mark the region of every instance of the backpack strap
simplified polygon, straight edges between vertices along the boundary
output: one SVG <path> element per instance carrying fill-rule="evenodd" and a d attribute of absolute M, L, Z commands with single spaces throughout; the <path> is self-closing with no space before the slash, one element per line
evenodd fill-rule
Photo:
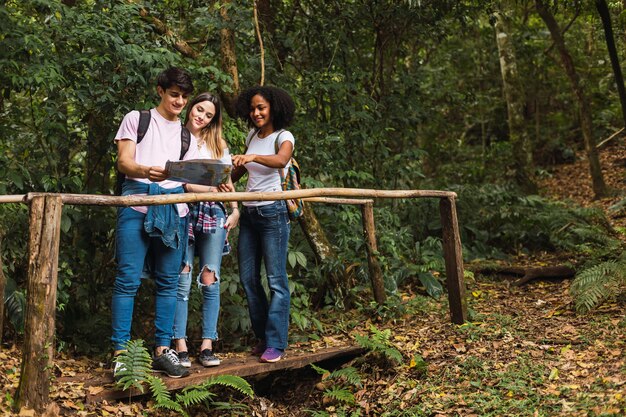
<path fill-rule="evenodd" d="M 276 138 L 274 142 L 275 153 L 276 155 L 279 151 L 278 140 L 280 136 L 284 131 L 284 129 L 281 129 Z"/>
<path fill-rule="evenodd" d="M 150 124 L 151 119 L 151 115 L 150 110 L 141 110 L 140 113 L 139 123 L 137 131 L 137 144 L 139 144 L 143 139 L 147 131 Z"/>
<path fill-rule="evenodd" d="M 147 131 L 150 124 L 151 118 L 151 114 L 150 110 L 141 110 L 137 132 L 137 144 L 139 144 L 143 139 Z M 189 149 L 190 145 L 190 131 L 186 127 L 182 126 L 181 133 L 181 150 L 179 159 L 182 160 L 186 154 Z"/>
<path fill-rule="evenodd" d="M 252 129 L 248 134 L 245 141 L 245 147 L 244 154 L 246 153 L 249 146 L 249 144 L 254 135 L 258 133 L 259 129 Z"/>
<path fill-rule="evenodd" d="M 278 140 L 280 136 L 284 131 L 284 129 L 281 129 L 276 138 L 274 142 L 275 154 L 278 154 L 279 151 Z M 282 184 L 285 180 L 285 168 L 278 168 L 277 170 L 280 177 L 281 183 Z M 290 161 L 288 162 L 291 162 L 291 158 Z"/>
<path fill-rule="evenodd" d="M 182 126 L 181 135 L 181 151 L 179 160 L 183 160 L 184 157 L 189 149 L 190 145 L 190 132 L 186 127 Z"/>

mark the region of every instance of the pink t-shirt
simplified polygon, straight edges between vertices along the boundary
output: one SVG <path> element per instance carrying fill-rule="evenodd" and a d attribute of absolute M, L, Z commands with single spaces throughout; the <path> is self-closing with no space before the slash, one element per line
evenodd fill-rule
<path fill-rule="evenodd" d="M 177 161 L 180 157 L 181 147 L 181 132 L 182 126 L 180 121 L 171 121 L 164 118 L 154 107 L 151 111 L 151 121 L 142 141 L 136 146 L 135 155 L 135 160 L 139 165 L 165 167 L 167 160 Z M 114 140 L 131 140 L 136 142 L 140 111 L 132 111 L 124 117 Z M 197 140 L 192 134 L 189 149 L 183 158 L 185 160 L 198 158 Z M 170 189 L 183 185 L 179 182 L 169 180 L 159 181 L 159 186 Z M 179 214 L 182 218 L 188 213 L 187 203 L 177 204 Z M 135 206 L 134 209 L 143 213 L 147 212 L 147 206 Z M 138 181 L 149 184 L 150 180 L 146 178 L 138 178 L 128 177 Z"/>

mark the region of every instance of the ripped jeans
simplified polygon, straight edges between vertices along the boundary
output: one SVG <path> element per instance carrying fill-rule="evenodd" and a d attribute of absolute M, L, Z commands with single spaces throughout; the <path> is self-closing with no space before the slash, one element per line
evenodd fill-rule
<path fill-rule="evenodd" d="M 216 212 L 218 226 L 215 233 L 204 233 L 196 231 L 194 244 L 189 243 L 185 256 L 185 263 L 189 268 L 189 272 L 181 272 L 179 278 L 176 309 L 173 330 L 173 339 L 186 339 L 186 334 L 188 315 L 188 303 L 192 280 L 194 254 L 198 253 L 200 269 L 196 279 L 198 286 L 202 291 L 203 298 L 202 311 L 202 339 L 218 340 L 217 326 L 220 304 L 220 270 L 223 251 L 226 235 L 226 230 L 224 226 L 226 216 L 223 210 L 219 209 Z M 209 285 L 202 284 L 201 278 L 204 268 L 215 273 L 215 282 Z"/>

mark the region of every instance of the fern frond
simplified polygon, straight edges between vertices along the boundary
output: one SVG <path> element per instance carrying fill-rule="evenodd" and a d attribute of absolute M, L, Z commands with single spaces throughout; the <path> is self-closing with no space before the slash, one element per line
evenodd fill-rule
<path fill-rule="evenodd" d="M 312 363 L 309 365 L 320 375 L 329 374 L 329 371 L 318 366 Z"/>
<path fill-rule="evenodd" d="M 345 367 L 347 368 L 340 369 L 335 371 L 330 374 L 329 378 L 338 379 L 343 378 L 350 384 L 354 386 L 361 387 L 362 383 L 361 377 L 358 372 L 356 368 L 352 367 Z"/>
<path fill-rule="evenodd" d="M 5 310 L 8 317 L 16 332 L 20 334 L 24 333 L 24 323 L 26 307 L 26 299 L 24 291 L 15 291 L 5 299 Z M 2 301 L 4 297 L 0 297 L 0 301 Z"/>
<path fill-rule="evenodd" d="M 181 403 L 186 407 L 198 404 L 210 399 L 215 395 L 206 389 L 195 386 L 192 386 L 191 389 L 186 389 L 180 394 L 176 394 L 176 402 L 180 404 Z"/>
<path fill-rule="evenodd" d="M 403 359 L 402 353 L 400 351 L 393 347 L 388 347 L 384 349 L 383 350 L 383 354 L 385 357 L 398 364 L 402 363 Z"/>
<path fill-rule="evenodd" d="M 232 375 L 219 375 L 206 381 L 199 386 L 204 389 L 207 389 L 213 385 L 220 385 L 229 387 L 234 389 L 250 397 L 254 397 L 254 392 L 252 388 L 248 382 L 244 379 L 240 377 Z"/>
<path fill-rule="evenodd" d="M 374 349 L 376 345 L 374 343 L 370 338 L 364 335 L 362 335 L 356 334 L 354 337 L 356 342 L 363 348 L 367 349 L 372 350 Z"/>
<path fill-rule="evenodd" d="M 575 300 L 575 308 L 580 313 L 588 312 L 597 307 L 605 301 L 626 291 L 626 261 L 615 261 L 611 260 L 593 266 L 584 270 L 577 275 L 571 286 L 570 291 Z"/>
<path fill-rule="evenodd" d="M 401 363 L 403 359 L 402 354 L 394 346 L 390 340 L 391 334 L 391 330 L 387 329 L 383 331 L 378 330 L 373 324 L 370 329 L 372 337 L 360 335 L 355 335 L 356 342 L 362 347 L 371 351 L 372 353 L 380 355 L 387 359 L 397 363 Z"/>
<path fill-rule="evenodd" d="M 167 401 L 171 401 L 171 395 L 165 384 L 161 378 L 151 375 L 148 379 L 149 386 L 153 396 L 153 398 L 157 404 L 163 402 Z"/>
<path fill-rule="evenodd" d="M 311 413 L 311 417 L 330 417 L 330 415 L 328 412 L 324 411 L 308 410 L 304 410 L 306 411 L 310 413 Z"/>
<path fill-rule="evenodd" d="M 165 409 L 177 412 L 182 415 L 186 417 L 189 417 L 189 415 L 180 404 L 170 399 L 168 399 L 163 401 L 155 403 L 155 408 Z"/>
<path fill-rule="evenodd" d="M 349 390 L 343 389 L 333 388 L 325 391 L 324 396 L 345 403 L 350 404 L 354 404 L 355 401 L 354 396 Z"/>
<path fill-rule="evenodd" d="M 391 335 L 391 331 L 390 329 L 380 330 L 376 327 L 374 325 L 370 325 L 370 331 L 372 335 L 373 338 L 378 342 L 385 345 L 389 343 Z"/>
<path fill-rule="evenodd" d="M 143 385 L 151 375 L 151 371 L 152 359 L 150 354 L 144 345 L 144 340 L 132 340 L 125 343 L 126 350 L 116 357 L 115 361 L 122 364 L 122 370 L 118 371 L 118 379 L 115 386 L 125 391 L 132 387 L 137 389 L 143 393 L 145 389 Z"/>
<path fill-rule="evenodd" d="M 165 384 L 161 378 L 151 375 L 148 378 L 148 383 L 154 399 L 156 408 L 161 408 L 170 410 L 175 411 L 184 416 L 189 417 L 188 413 L 185 410 L 179 403 L 171 399 L 171 395 Z"/>

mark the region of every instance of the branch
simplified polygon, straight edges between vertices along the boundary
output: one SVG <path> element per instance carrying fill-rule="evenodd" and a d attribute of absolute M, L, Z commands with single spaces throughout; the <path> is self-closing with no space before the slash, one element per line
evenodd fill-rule
<path fill-rule="evenodd" d="M 513 282 L 512 286 L 521 286 L 531 281 L 536 279 L 551 278 L 566 279 L 574 277 L 575 273 L 574 269 L 568 266 L 562 265 L 557 266 L 535 267 L 517 267 L 513 266 L 503 267 L 489 267 L 477 269 L 473 272 L 487 275 L 489 274 L 510 275 L 521 276 L 521 278 Z"/>
<path fill-rule="evenodd" d="M 173 47 L 184 56 L 189 58 L 196 59 L 200 55 L 199 52 L 194 49 L 184 40 L 178 40 L 174 33 L 168 28 L 166 24 L 157 18 L 150 15 L 147 9 L 141 7 L 139 13 L 143 20 L 152 25 L 157 33 L 167 37 L 173 39 Z"/>
<path fill-rule="evenodd" d="M 606 139 L 603 140 L 595 146 L 599 149 L 616 137 L 626 129 L 624 128 L 622 128 L 620 129 L 611 135 Z"/>
<path fill-rule="evenodd" d="M 570 21 L 561 32 L 561 35 L 564 36 L 565 34 L 569 29 L 577 18 L 580 12 L 580 10 L 576 10 L 575 14 Z M 544 52 L 545 55 L 549 54 L 549 53 L 554 46 L 555 44 L 553 41 L 552 43 Z"/>
<path fill-rule="evenodd" d="M 260 85 L 263 86 L 264 84 L 264 76 L 265 70 L 264 55 L 265 55 L 262 37 L 261 35 L 259 22 L 258 19 L 258 13 L 257 0 L 254 0 L 253 2 L 254 6 L 253 9 L 254 15 L 254 20 L 256 32 L 259 42 L 260 51 L 261 57 L 261 74 Z"/>

